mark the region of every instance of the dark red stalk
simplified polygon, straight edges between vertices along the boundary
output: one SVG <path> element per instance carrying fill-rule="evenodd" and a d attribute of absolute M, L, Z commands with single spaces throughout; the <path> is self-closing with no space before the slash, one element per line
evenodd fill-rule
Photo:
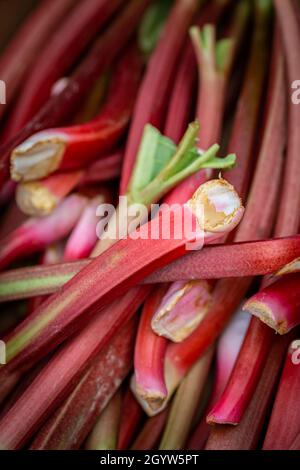
<path fill-rule="evenodd" d="M 299 432 L 297 436 L 293 442 L 294 443 L 290 446 L 289 450 L 300 450 L 300 434 Z"/>
<path fill-rule="evenodd" d="M 96 423 L 99 415 L 105 408 L 129 372 L 132 365 L 133 348 L 134 342 L 136 319 L 133 319 L 115 335 L 105 349 L 96 356 L 91 366 L 82 376 L 73 391 L 39 431 L 30 448 L 33 450 L 63 450 L 78 449 L 83 443 Z"/>
<path fill-rule="evenodd" d="M 300 189 L 299 185 L 300 173 L 299 159 L 300 137 L 299 131 L 300 125 L 300 106 L 295 105 L 290 98 L 288 101 L 289 105 L 287 154 L 283 186 L 283 196 L 280 204 L 276 227 L 276 234 L 282 236 L 289 235 L 297 233 L 300 223 L 300 216 L 299 212 L 300 200 Z M 298 58 L 298 47 L 300 40 L 300 27 L 294 9 L 293 1 L 289 0 L 284 3 L 279 0 L 275 0 L 274 2 L 279 25 L 281 31 L 285 51 L 288 81 L 286 85 L 288 96 L 290 97 L 292 83 L 300 78 L 300 64 Z"/>
<path fill-rule="evenodd" d="M 106 155 L 100 159 L 91 164 L 91 166 L 86 169 L 79 183 L 80 186 L 87 185 L 93 183 L 106 182 L 106 181 L 118 178 L 120 176 L 123 157 L 123 153 L 120 149 L 120 151 L 116 151 L 106 156 Z"/>
<path fill-rule="evenodd" d="M 268 351 L 268 357 L 255 391 L 241 420 L 238 426 L 224 425 L 217 424 L 212 427 L 210 436 L 205 449 L 208 450 L 253 450 L 257 448 L 273 397 L 274 392 L 277 384 L 283 361 L 282 359 L 288 345 L 288 336 L 274 337 L 274 343 Z"/>
<path fill-rule="evenodd" d="M 112 338 L 117 332 L 134 314 L 149 292 L 148 288 L 139 288 L 134 289 L 103 311 L 99 311 L 80 333 L 66 343 L 63 347 L 59 349 L 37 377 L 5 416 L 0 427 L 0 439 L 1 447 L 15 448 L 22 445 L 39 427 L 51 414 L 68 394 L 87 370 L 92 361 L 109 343 Z M 85 323 L 91 317 L 90 313 L 85 319 Z M 10 426 L 5 426 L 6 421 Z M 27 367 L 31 365 L 27 363 Z"/>
<path fill-rule="evenodd" d="M 218 212 L 219 218 L 217 224 L 218 233 L 211 234 L 210 230 L 215 230 L 213 211 L 210 210 L 212 220 L 206 219 L 204 226 L 204 241 L 214 238 L 235 227 L 243 215 L 243 209 L 240 199 L 231 186 L 222 179 L 209 181 L 201 186 L 189 203 L 168 214 L 168 223 L 164 223 L 167 212 L 162 210 L 158 216 L 135 232 L 128 238 L 122 239 L 116 243 L 111 248 L 95 259 L 82 270 L 57 293 L 52 296 L 36 311 L 15 329 L 10 338 L 6 338 L 7 365 L 1 368 L 1 372 L 35 361 L 54 347 L 70 334 L 73 328 L 77 327 L 88 310 L 91 315 L 114 300 L 136 284 L 142 278 L 156 269 L 181 256 L 190 248 L 189 243 L 195 243 L 200 233 L 197 219 L 193 211 L 196 203 L 206 205 L 210 198 L 210 192 L 213 188 L 214 196 L 216 191 L 227 192 L 227 200 L 231 212 L 227 214 Z M 194 225 L 193 233 L 184 233 L 179 237 L 177 231 L 177 239 L 162 236 L 163 231 L 168 230 L 170 234 L 175 234 L 174 229 L 180 215 L 180 223 L 185 224 L 186 217 L 192 218 Z M 153 232 L 160 236 L 153 238 Z"/>
<path fill-rule="evenodd" d="M 184 133 L 191 116 L 194 89 L 197 81 L 197 65 L 194 51 L 189 39 L 179 60 L 178 68 L 175 81 L 170 99 L 164 130 L 164 134 L 176 143 L 180 141 Z M 226 7 L 226 2 L 213 1 L 205 5 L 196 23 L 197 26 L 201 27 L 207 23 L 217 23 L 219 18 Z"/>
<path fill-rule="evenodd" d="M 201 251 L 186 255 L 146 277 L 142 282 L 148 284 L 196 279 L 214 279 L 263 275 L 272 273 L 287 262 L 300 254 L 300 236 L 253 242 L 243 242 L 225 245 L 217 245 L 204 247 Z M 54 293 L 82 269 L 92 261 L 86 259 L 70 263 L 63 263 L 53 266 L 36 266 L 16 269 L 7 271 L 0 274 L 0 301 L 16 300 L 34 296 Z"/>
<path fill-rule="evenodd" d="M 188 28 L 198 7 L 199 2 L 194 0 L 176 0 L 175 4 L 170 13 L 161 36 L 155 50 L 150 59 L 144 79 L 140 88 L 131 125 L 125 152 L 121 180 L 120 193 L 125 194 L 129 183 L 137 152 L 144 127 L 148 122 L 159 129 L 163 127 L 166 108 L 169 96 L 169 90 L 175 69 L 176 63 L 183 46 Z"/>
<path fill-rule="evenodd" d="M 141 59 L 140 55 L 135 47 L 130 47 L 122 56 L 115 70 L 106 102 L 97 117 L 87 123 L 75 126 L 49 129 L 34 134 L 14 149 L 11 159 L 11 170 L 12 178 L 17 181 L 28 181 L 43 178 L 56 171 L 67 171 L 85 167 L 103 153 L 111 151 L 124 132 L 129 122 L 133 107 L 141 75 Z"/>
<path fill-rule="evenodd" d="M 137 430 L 141 421 L 143 413 L 142 409 L 132 393 L 129 387 L 127 387 L 123 400 L 121 411 L 121 420 L 118 439 L 117 450 L 123 450 L 128 449 Z"/>
<path fill-rule="evenodd" d="M 11 137 L 24 127 L 46 101 L 50 97 L 52 85 L 67 72 L 82 53 L 91 41 L 100 31 L 110 18 L 122 4 L 122 0 L 82 0 L 75 5 L 71 13 L 55 32 L 42 50 L 30 71 L 30 75 L 22 88 L 21 94 L 13 111 L 6 134 L 7 139 Z M 44 13 L 48 16 L 48 11 Z"/>
<path fill-rule="evenodd" d="M 169 409 L 165 409 L 165 410 L 155 416 L 148 418 L 147 419 L 140 432 L 132 445 L 131 450 L 151 450 L 156 449 L 164 429 L 168 416 Z"/>
<path fill-rule="evenodd" d="M 287 354 L 283 371 L 281 377 L 266 434 L 263 446 L 263 450 L 285 450 L 289 449 L 300 430 L 300 409 L 299 405 L 300 385 L 300 340 L 295 340 L 291 344 Z"/>
<path fill-rule="evenodd" d="M 41 47 L 49 38 L 53 32 L 76 3 L 76 0 L 44 0 L 33 12 L 23 24 L 17 33 L 16 33 L 3 54 L 0 61 L 0 78 L 7 84 L 6 97 L 6 105 L 10 105 L 21 85 L 29 69 L 36 58 L 37 53 L 39 53 Z M 0 106 L 0 118 L 6 110 L 5 106 Z"/>
<path fill-rule="evenodd" d="M 32 134 L 41 130 L 62 124 L 68 116 L 78 108 L 82 100 L 105 69 L 110 66 L 132 36 L 138 24 L 141 15 L 146 7 L 148 0 L 131 0 L 124 10 L 118 16 L 112 24 L 100 37 L 94 44 L 90 51 L 70 78 L 65 88 L 58 94 L 51 97 L 29 123 L 11 140 L 0 147 L 1 156 L 0 169 L 0 186 L 4 183 L 8 176 L 10 155 L 13 149 Z"/>
<path fill-rule="evenodd" d="M 281 279 L 260 291 L 249 299 L 244 306 L 244 310 L 248 310 L 251 314 L 256 316 L 263 322 L 280 334 L 285 334 L 295 327 L 300 323 L 300 274 L 291 274 L 285 276 Z"/>
<path fill-rule="evenodd" d="M 68 235 L 78 220 L 87 202 L 87 198 L 74 194 L 64 200 L 56 209 L 53 213 L 41 219 L 31 218 L 26 221 L 3 239 L 1 244 L 0 255 L 0 269 L 2 269 L 14 261 L 25 257 L 35 252 L 43 251 L 46 247 Z"/>

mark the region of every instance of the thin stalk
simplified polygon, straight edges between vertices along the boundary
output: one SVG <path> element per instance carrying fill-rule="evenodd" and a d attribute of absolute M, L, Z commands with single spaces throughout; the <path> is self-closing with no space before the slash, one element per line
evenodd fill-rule
<path fill-rule="evenodd" d="M 59 293 L 53 295 L 37 310 L 23 322 L 19 325 L 6 341 L 7 365 L 0 369 L 2 373 L 9 369 L 21 366 L 35 360 L 58 344 L 80 325 L 87 311 L 92 315 L 106 305 L 135 285 L 142 278 L 154 270 L 179 257 L 194 243 L 199 247 L 199 234 L 204 235 L 204 241 L 213 239 L 234 228 L 240 221 L 243 215 L 243 208 L 240 200 L 233 187 L 220 179 L 211 181 L 201 186 L 190 201 L 184 207 L 178 206 L 177 211 L 171 211 L 167 229 L 174 234 L 175 222 L 179 215 L 183 224 L 186 216 L 192 219 L 194 229 L 190 232 L 175 238 L 164 239 L 161 234 L 166 228 L 166 224 L 162 223 L 166 215 L 166 211 L 161 211 L 158 216 L 143 226 L 129 237 L 119 241 L 112 248 L 96 258 L 61 289 Z M 209 217 L 205 219 L 202 226 L 194 210 L 202 203 L 205 209 L 209 205 Z M 222 213 L 214 204 L 218 197 L 219 192 L 224 195 L 229 207 L 222 207 Z M 155 240 L 150 235 L 154 233 L 160 235 Z"/>
<path fill-rule="evenodd" d="M 136 341 L 134 360 L 134 376 L 131 387 L 136 397 L 147 402 L 150 408 L 154 405 L 156 407 L 165 399 L 167 392 L 164 380 L 164 360 L 167 343 L 166 339 L 158 336 L 152 331 L 151 324 L 152 318 L 155 311 L 166 291 L 166 286 L 161 286 L 152 293 L 147 299 L 143 308 Z"/>
<path fill-rule="evenodd" d="M 120 420 L 121 414 L 121 393 L 117 391 L 105 408 L 98 419 L 86 441 L 85 446 L 85 450 L 116 450 L 117 446 L 117 440 Z"/>
<path fill-rule="evenodd" d="M 120 193 L 125 195 L 129 183 L 134 165 L 137 152 L 144 128 L 148 122 L 159 129 L 163 127 L 166 106 L 168 101 L 170 84 L 172 80 L 178 57 L 182 49 L 188 28 L 201 2 L 192 0 L 176 0 L 167 20 L 155 50 L 152 54 L 138 95 L 125 152 L 121 180 Z"/>
<path fill-rule="evenodd" d="M 25 257 L 29 255 L 43 250 L 51 244 L 63 238 L 70 233 L 80 216 L 87 203 L 87 199 L 82 196 L 74 194 L 65 199 L 56 209 L 52 214 L 41 219 L 34 218 L 30 218 L 8 235 L 2 241 L 0 253 L 0 266 L 2 269 L 14 261 Z"/>
<path fill-rule="evenodd" d="M 28 123 L 28 122 L 48 99 L 50 95 L 52 85 L 67 72 L 85 50 L 93 38 L 101 31 L 103 27 L 122 4 L 122 0 L 84 0 L 77 3 L 71 13 L 55 32 L 47 43 L 31 68 L 30 75 L 23 88 L 11 117 L 7 131 L 8 138 L 14 135 Z"/>
<path fill-rule="evenodd" d="M 299 307 L 300 309 L 300 277 L 297 273 L 284 276 L 283 278 L 263 289 L 249 299 L 245 304 L 243 308 L 258 318 L 267 325 L 275 330 L 278 334 L 285 334 L 297 326 L 300 322 Z"/>
<path fill-rule="evenodd" d="M 199 406 L 203 389 L 206 383 L 213 355 L 213 348 L 211 348 L 191 369 L 181 383 L 170 407 L 170 411 L 165 429 L 160 445 L 160 450 L 176 450 L 183 449 L 192 425 L 192 421 Z"/>
<path fill-rule="evenodd" d="M 12 139 L 0 146 L 1 155 L 0 168 L 0 186 L 5 182 L 9 174 L 9 170 L 10 154 L 14 148 L 34 133 L 46 128 L 50 128 L 54 126 L 61 125 L 79 106 L 82 100 L 99 77 L 113 62 L 124 47 L 133 35 L 139 21 L 140 16 L 146 7 L 148 0 L 131 0 L 128 5 L 120 14 L 112 24 L 94 43 L 90 51 L 69 79 L 66 86 L 59 94 L 53 95 L 49 98 L 43 107 L 39 110 L 28 124 Z M 122 36 L 122 41 L 118 40 Z"/>
<path fill-rule="evenodd" d="M 300 254 L 300 236 L 290 237 L 253 242 L 242 242 L 225 245 L 206 246 L 201 251 L 186 255 L 151 274 L 141 282 L 148 284 L 196 279 L 217 279 L 229 277 L 244 277 L 271 274 L 291 259 Z M 54 293 L 81 270 L 89 264 L 92 260 L 87 259 L 69 263 L 63 263 L 53 266 L 35 266 L 10 270 L 0 274 L 0 302 L 27 298 L 37 295 L 44 295 Z"/>
<path fill-rule="evenodd" d="M 300 341 L 295 339 L 291 344 L 287 353 L 285 363 L 277 391 L 276 396 L 266 434 L 263 445 L 263 450 L 287 450 L 292 444 L 297 435 L 300 431 L 300 412 L 299 405 L 300 383 L 299 353 Z"/>
<path fill-rule="evenodd" d="M 148 289 L 135 288 L 106 309 L 97 313 L 92 320 L 83 328 L 81 332 L 66 343 L 62 348 L 57 351 L 50 361 L 41 372 L 4 418 L 9 421 L 9 427 L 0 425 L 6 436 L 0 434 L 0 441 L 2 446 L 17 447 L 40 427 L 41 421 L 46 419 L 68 395 L 73 386 L 77 384 L 79 379 L 83 379 L 83 374 L 89 375 L 87 369 L 94 359 L 105 347 L 109 347 L 110 341 L 120 329 L 134 314 L 149 293 Z M 90 384 L 97 387 L 97 381 L 91 379 Z M 117 336 L 121 341 L 126 337 L 122 334 Z M 109 370 L 102 376 L 109 379 Z M 112 355 L 111 360 L 116 360 L 118 356 Z M 77 425 L 81 424 L 76 416 Z M 89 315 L 85 322 L 92 317 Z M 98 415 L 100 410 L 95 410 Z M 97 365 L 101 363 L 96 360 Z M 29 409 L 28 404 L 31 404 Z"/>
<path fill-rule="evenodd" d="M 182 137 L 191 116 L 193 93 L 197 80 L 197 65 L 194 52 L 189 40 L 185 46 L 179 62 L 174 85 L 170 99 L 164 130 L 164 134 L 176 143 L 178 143 Z M 196 22 L 197 27 L 201 27 L 207 23 L 217 23 L 222 13 L 227 5 L 227 1 L 213 1 L 205 5 L 200 13 L 199 18 Z M 216 143 L 217 139 L 212 143 Z M 202 118 L 201 121 L 202 128 Z"/>
<path fill-rule="evenodd" d="M 135 440 L 131 447 L 131 450 L 151 450 L 157 448 L 160 439 L 164 429 L 168 416 L 169 409 L 167 409 L 159 414 L 153 417 L 147 418 L 147 419 L 142 429 Z"/>
<path fill-rule="evenodd" d="M 117 143 L 127 127 L 132 111 L 141 74 L 141 58 L 135 47 L 130 47 L 122 56 L 115 70 L 106 102 L 97 117 L 88 123 L 69 127 L 47 129 L 32 135 L 13 150 L 11 158 L 11 176 L 16 181 L 29 181 L 43 178 L 56 171 L 67 171 L 85 167 L 101 154 L 111 151 L 112 147 Z"/>
<path fill-rule="evenodd" d="M 10 105 L 19 89 L 29 69 L 32 65 L 38 52 L 40 51 L 41 45 L 48 41 L 51 35 L 76 3 L 76 0 L 44 0 L 32 13 L 17 32 L 1 57 L 0 66 L 0 75 L 2 80 L 7 84 L 6 103 Z M 0 106 L 0 114 L 1 118 L 6 108 L 6 106 Z"/>
<path fill-rule="evenodd" d="M 119 431 L 117 449 L 122 450 L 128 449 L 136 432 L 138 428 L 143 415 L 142 409 L 132 393 L 129 387 L 127 387 L 122 403 L 120 427 Z"/>
<path fill-rule="evenodd" d="M 288 346 L 288 336 L 287 336 L 276 337 L 268 352 L 267 360 L 265 364 L 257 386 L 238 426 L 224 425 L 217 424 L 211 427 L 211 432 L 205 450 L 256 450 L 262 434 L 263 428 L 274 393 L 283 364 L 283 356 Z"/>

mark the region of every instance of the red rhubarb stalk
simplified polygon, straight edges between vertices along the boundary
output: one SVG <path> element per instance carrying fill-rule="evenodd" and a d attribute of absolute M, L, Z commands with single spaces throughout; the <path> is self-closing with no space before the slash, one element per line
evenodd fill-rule
<path fill-rule="evenodd" d="M 31 135 L 43 129 L 62 124 L 79 106 L 82 100 L 99 77 L 113 62 L 120 51 L 126 44 L 133 35 L 139 21 L 140 16 L 146 7 L 148 0 L 131 0 L 126 8 L 121 12 L 113 23 L 95 42 L 93 46 L 85 58 L 76 69 L 74 73 L 69 79 L 66 86 L 59 94 L 51 96 L 45 104 L 26 126 L 12 139 L 8 142 L 0 146 L 1 155 L 0 168 L 0 186 L 7 179 L 9 172 L 9 163 L 12 150 Z M 122 41 L 118 40 L 122 36 Z"/>
<path fill-rule="evenodd" d="M 157 448 L 157 444 L 158 444 L 164 429 L 168 414 L 169 409 L 165 409 L 164 411 L 157 415 L 147 419 L 141 431 L 132 445 L 131 450 L 151 450 Z"/>
<path fill-rule="evenodd" d="M 295 256 L 300 253 L 300 236 L 293 236 L 280 239 L 252 242 L 243 242 L 225 245 L 217 245 L 204 247 L 201 251 L 186 255 L 146 277 L 142 283 L 157 283 L 187 280 L 195 278 L 218 279 L 226 277 L 253 276 L 270 274 Z M 64 263 L 53 266 L 36 266 L 16 269 L 0 273 L 0 301 L 16 300 L 34 296 L 54 293 L 92 261 L 86 259 L 70 263 Z"/>
<path fill-rule="evenodd" d="M 167 392 L 164 380 L 164 360 L 167 343 L 166 339 L 158 336 L 152 331 L 151 324 L 152 317 L 155 311 L 166 291 L 166 286 L 161 286 L 152 293 L 147 299 L 143 308 L 136 341 L 134 359 L 134 370 L 135 374 L 133 380 L 132 387 L 136 396 L 142 400 L 147 402 L 150 408 L 154 405 L 154 407 L 160 406 L 160 403 L 166 398 Z"/>
<path fill-rule="evenodd" d="M 105 195 L 100 195 L 93 198 L 87 205 L 83 211 L 77 223 L 69 237 L 66 244 L 63 259 L 66 261 L 70 261 L 88 257 L 95 245 L 97 240 L 97 234 L 96 230 L 98 219 L 96 215 L 97 207 L 101 204 L 107 202 Z"/>
<path fill-rule="evenodd" d="M 299 407 L 300 381 L 300 370 L 299 366 L 300 360 L 300 340 L 296 340 L 291 343 L 288 351 L 283 371 L 280 380 L 277 392 L 266 434 L 263 446 L 263 450 L 287 450 L 293 442 L 300 430 L 300 411 Z"/>
<path fill-rule="evenodd" d="M 48 99 L 50 95 L 52 85 L 67 72 L 77 59 L 84 51 L 93 38 L 99 33 L 104 25 L 122 4 L 122 0 L 82 0 L 76 5 L 71 13 L 51 37 L 42 50 L 30 72 L 30 76 L 23 87 L 20 97 L 10 119 L 9 126 L 7 132 L 8 137 L 15 135 L 18 131 L 24 127 L 27 123 Z"/>
<path fill-rule="evenodd" d="M 110 151 L 119 139 L 128 125 L 136 94 L 141 73 L 141 60 L 136 48 L 130 48 L 123 56 L 114 72 L 114 76 L 106 103 L 98 116 L 88 123 L 70 127 L 44 130 L 31 136 L 13 150 L 11 162 L 12 166 L 11 172 L 13 180 L 20 181 L 28 181 L 42 178 L 58 170 L 63 171 L 81 168 L 86 166 L 99 155 L 104 152 Z"/>
<path fill-rule="evenodd" d="M 93 183 L 105 182 L 106 181 L 118 178 L 120 176 L 123 157 L 123 151 L 117 151 L 112 153 L 97 160 L 88 167 L 85 171 L 80 182 L 79 181 L 80 186 L 87 185 Z"/>
<path fill-rule="evenodd" d="M 51 244 L 59 240 L 68 235 L 78 220 L 83 210 L 87 203 L 87 199 L 82 196 L 74 194 L 65 199 L 56 209 L 52 214 L 41 219 L 31 218 L 26 221 L 3 239 L 1 244 L 0 255 L 0 268 L 2 269 L 14 261 L 33 253 L 41 251 Z"/>
<path fill-rule="evenodd" d="M 94 426 L 93 429 L 87 439 L 85 446 L 85 450 L 116 450 L 119 425 L 120 421 L 121 405 L 121 395 L 118 390 L 102 412 L 98 420 Z"/>
<path fill-rule="evenodd" d="M 207 450 L 251 450 L 256 449 L 260 439 L 267 416 L 270 405 L 278 382 L 278 378 L 282 367 L 283 354 L 286 350 L 288 343 L 288 335 L 275 338 L 273 344 L 268 350 L 268 356 L 255 391 L 241 420 L 238 426 L 216 424 L 211 427 L 211 431 L 209 439 L 205 448 Z"/>
<path fill-rule="evenodd" d="M 178 57 L 181 51 L 186 35 L 187 30 L 198 8 L 200 2 L 197 0 L 176 0 L 167 20 L 160 38 L 155 50 L 152 54 L 148 65 L 146 73 L 139 91 L 125 152 L 121 180 L 120 193 L 125 195 L 129 183 L 134 165 L 137 152 L 144 128 L 147 123 L 151 124 L 161 130 L 164 123 L 165 111 L 169 95 L 169 88 L 175 69 Z"/>
<path fill-rule="evenodd" d="M 243 308 L 259 319 L 280 334 L 286 334 L 300 323 L 300 274 L 291 274 L 285 276 L 278 281 L 263 289 L 249 299 L 245 304 Z"/>
<path fill-rule="evenodd" d="M 128 449 L 133 438 L 138 428 L 143 415 L 142 409 L 132 393 L 129 387 L 127 387 L 123 400 L 121 412 L 121 419 L 118 439 L 117 450 L 123 450 Z"/>
<path fill-rule="evenodd" d="M 10 105 L 21 85 L 26 74 L 36 58 L 37 53 L 40 51 L 41 45 L 48 41 L 52 33 L 68 13 L 71 8 L 76 4 L 76 0 L 44 0 L 39 6 L 27 19 L 9 44 L 1 58 L 0 65 L 0 77 L 7 85 L 6 104 Z M 0 106 L 0 116 L 2 116 L 6 108 L 5 106 Z"/>
<path fill-rule="evenodd" d="M 166 216 L 166 211 L 161 211 L 158 216 L 126 238 L 119 241 L 111 248 L 98 257 L 89 264 L 61 289 L 59 293 L 53 295 L 36 311 L 23 322 L 19 326 L 6 341 L 7 365 L 1 368 L 1 372 L 8 368 L 15 367 L 31 362 L 60 343 L 80 322 L 88 310 L 91 315 L 115 299 L 116 295 L 121 295 L 141 279 L 163 265 L 181 256 L 192 246 L 199 245 L 199 235 L 206 240 L 220 236 L 237 225 L 240 221 L 243 214 L 243 208 L 240 200 L 233 187 L 224 180 L 220 179 L 210 181 L 199 187 L 194 196 L 185 206 L 177 206 L 176 212 L 170 210 L 168 226 L 163 221 Z M 178 215 L 184 224 L 188 217 L 193 223 L 193 230 L 173 238 L 164 239 L 161 232 L 173 234 Z M 209 206 L 208 216 L 202 225 L 194 212 L 201 204 L 205 210 Z M 225 196 L 226 206 L 218 207 L 219 194 Z M 158 237 L 153 238 L 154 232 Z"/>
<path fill-rule="evenodd" d="M 38 428 L 42 421 L 46 419 L 68 394 L 74 385 L 78 384 L 78 379 L 82 378 L 94 358 L 106 347 L 117 332 L 134 314 L 149 292 L 149 288 L 135 288 L 106 309 L 96 314 L 92 320 L 84 327 L 80 333 L 66 343 L 62 348 L 57 351 L 49 363 L 43 368 L 41 372 L 4 418 L 10 423 L 9 427 L 1 425 L 1 430 L 5 431 L 5 436 L 0 434 L 1 447 L 15 448 L 19 446 L 31 436 Z M 103 372 L 103 377 L 109 377 L 110 367 L 107 372 Z M 94 387 L 96 381 L 92 379 L 89 383 Z M 113 355 L 111 359 L 116 359 L 119 355 Z M 117 338 L 125 338 L 124 333 Z M 76 416 L 76 421 L 80 426 L 80 421 Z M 96 418 L 100 411 L 96 409 Z M 32 404 L 29 410 L 28 403 Z M 101 362 L 96 360 L 97 365 Z"/>

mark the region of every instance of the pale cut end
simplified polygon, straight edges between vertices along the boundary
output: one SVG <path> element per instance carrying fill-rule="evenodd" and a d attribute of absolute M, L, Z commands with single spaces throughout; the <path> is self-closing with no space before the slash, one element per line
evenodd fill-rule
<path fill-rule="evenodd" d="M 222 178 L 211 180 L 201 185 L 188 202 L 188 205 L 196 217 L 199 225 L 205 232 L 209 233 L 228 232 L 234 228 L 240 221 L 244 212 L 244 208 L 241 200 L 239 196 L 232 185 Z"/>
<path fill-rule="evenodd" d="M 45 186 L 38 182 L 30 182 L 24 183 L 18 185 L 16 193 L 16 200 L 17 204 L 21 211 L 28 215 L 33 216 L 44 216 L 50 214 L 54 210 L 57 205 L 59 201 Z"/>
<path fill-rule="evenodd" d="M 206 416 L 206 423 L 212 426 L 217 425 L 215 424 L 227 425 L 236 426 L 240 423 L 233 419 L 219 419 L 215 416 L 212 414 L 210 414 Z"/>
<path fill-rule="evenodd" d="M 151 326 L 155 333 L 168 339 L 174 342 L 181 342 L 189 336 L 198 326 L 208 311 L 211 304 L 211 286 L 206 280 L 201 281 L 177 282 L 173 283 L 163 299 L 159 307 L 153 317 Z"/>
<path fill-rule="evenodd" d="M 145 412 L 149 417 L 155 416 L 165 409 L 168 401 L 168 396 L 164 396 L 163 394 L 156 392 L 154 393 L 146 392 L 139 387 L 136 382 L 135 375 L 133 375 L 130 382 L 130 388 L 136 399 L 141 406 Z"/>
<path fill-rule="evenodd" d="M 300 271 L 300 258 L 297 258 L 295 259 L 281 268 L 280 270 L 276 272 L 276 276 L 278 276 L 295 273 Z"/>
<path fill-rule="evenodd" d="M 11 157 L 11 178 L 15 181 L 20 181 L 24 182 L 36 180 L 46 177 L 58 169 L 65 151 L 66 143 L 63 139 L 63 136 L 45 134 L 42 132 L 34 135 L 25 141 L 13 150 Z"/>
<path fill-rule="evenodd" d="M 289 330 L 285 321 L 284 320 L 280 321 L 276 320 L 273 315 L 272 310 L 266 303 L 253 299 L 248 300 L 243 307 L 243 310 L 249 312 L 271 328 L 275 330 L 278 334 L 282 335 L 286 334 Z"/>

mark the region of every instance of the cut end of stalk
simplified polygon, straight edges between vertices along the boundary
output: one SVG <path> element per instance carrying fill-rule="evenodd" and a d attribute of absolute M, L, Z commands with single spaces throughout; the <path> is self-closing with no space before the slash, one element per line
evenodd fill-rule
<path fill-rule="evenodd" d="M 214 414 L 209 414 L 208 416 L 207 414 L 206 420 L 207 424 L 213 426 L 217 424 L 226 425 L 236 426 L 240 423 L 229 419 L 225 420 L 217 418 Z"/>
<path fill-rule="evenodd" d="M 289 263 L 283 266 L 280 270 L 276 272 L 276 276 L 278 276 L 300 272 L 300 258 L 296 258 L 296 259 Z"/>
<path fill-rule="evenodd" d="M 178 282 L 174 283 L 164 297 L 158 309 L 153 317 L 151 326 L 155 333 L 168 339 L 174 342 L 181 342 L 189 336 L 197 327 L 207 312 L 211 304 L 211 286 L 206 280 L 200 281 Z"/>
<path fill-rule="evenodd" d="M 19 208 L 26 214 L 32 216 L 44 216 L 50 214 L 58 204 L 58 199 L 43 185 L 38 182 L 30 182 L 24 183 L 18 185 L 16 193 L 16 201 Z"/>
<path fill-rule="evenodd" d="M 286 321 L 283 320 L 279 321 L 274 318 L 271 308 L 263 302 L 256 299 L 252 298 L 247 301 L 243 307 L 243 310 L 249 312 L 275 331 L 281 335 L 286 334 L 289 330 Z"/>
<path fill-rule="evenodd" d="M 210 180 L 199 187 L 187 204 L 195 215 L 199 225 L 205 232 L 219 233 L 217 232 L 226 232 L 233 229 L 240 221 L 244 212 L 244 208 L 241 200 L 234 187 L 225 180 L 221 178 L 214 180 Z"/>
<path fill-rule="evenodd" d="M 43 135 L 42 133 L 38 133 L 25 141 L 13 150 L 11 157 L 11 176 L 14 181 L 30 181 L 44 178 L 58 169 L 64 153 L 66 145 L 62 137 L 58 136 Z"/>
<path fill-rule="evenodd" d="M 150 390 L 146 391 L 138 386 L 136 379 L 134 374 L 130 383 L 131 389 L 136 399 L 141 406 L 147 414 L 149 416 L 154 416 L 161 412 L 166 406 L 168 396 L 156 391 L 151 392 Z"/>

